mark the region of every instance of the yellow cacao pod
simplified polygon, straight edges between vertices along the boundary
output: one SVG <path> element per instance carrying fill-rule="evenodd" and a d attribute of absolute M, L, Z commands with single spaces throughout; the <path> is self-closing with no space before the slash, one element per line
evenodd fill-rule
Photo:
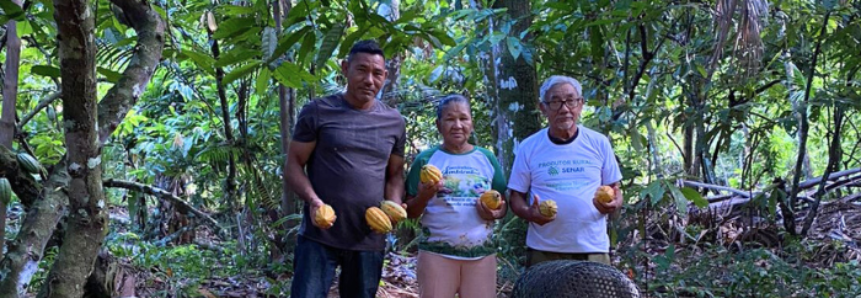
<path fill-rule="evenodd" d="M 420 180 L 422 183 L 426 183 L 430 182 L 432 184 L 437 184 L 442 179 L 442 175 L 439 169 L 433 165 L 427 164 L 422 167 L 420 175 Z"/>
<path fill-rule="evenodd" d="M 493 210 L 499 209 L 502 199 L 500 193 L 495 190 L 490 190 L 483 193 L 480 197 L 480 201 L 486 205 L 489 208 Z"/>
<path fill-rule="evenodd" d="M 600 186 L 597 191 L 595 195 L 599 202 L 604 203 L 609 203 L 613 201 L 615 197 L 615 192 L 612 187 L 606 186 Z"/>
<path fill-rule="evenodd" d="M 555 201 L 551 200 L 543 200 L 539 205 L 539 210 L 542 215 L 548 218 L 554 217 L 557 213 L 557 205 Z"/>
<path fill-rule="evenodd" d="M 335 212 L 331 206 L 326 204 L 317 209 L 317 210 L 314 218 L 315 222 L 318 226 L 329 227 L 333 225 L 336 218 Z"/>
<path fill-rule="evenodd" d="M 394 222 L 398 222 L 407 218 L 407 213 L 405 209 L 400 205 L 391 201 L 385 200 L 381 202 L 380 209 Z"/>
<path fill-rule="evenodd" d="M 366 210 L 365 218 L 368 224 L 372 230 L 378 233 L 383 234 L 390 232 L 392 230 L 392 226 L 391 222 L 389 218 L 380 208 L 376 207 L 371 207 Z"/>

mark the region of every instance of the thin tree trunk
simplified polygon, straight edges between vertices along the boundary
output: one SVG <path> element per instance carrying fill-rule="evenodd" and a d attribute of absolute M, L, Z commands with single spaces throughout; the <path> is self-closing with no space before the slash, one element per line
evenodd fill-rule
<path fill-rule="evenodd" d="M 16 20 L 9 20 L 6 25 L 6 39 L 5 43 L 6 49 L 6 67 L 3 80 L 4 80 L 2 111 L 2 116 L 0 116 L 0 145 L 5 147 L 11 149 L 15 133 L 16 103 L 18 84 L 21 44 L 17 34 Z M 0 253 L 2 253 L 5 246 L 6 208 L 6 202 L 0 201 Z M 20 0 L 11 0 L 16 5 L 21 6 Z"/>
<path fill-rule="evenodd" d="M 229 146 L 233 146 L 234 142 L 229 111 L 229 104 L 223 80 L 225 74 L 223 68 L 219 67 L 216 70 L 216 78 L 217 92 L 220 102 L 225 134 Z M 236 180 L 236 163 L 234 155 L 231 153 L 228 160 L 229 165 L 225 191 L 228 202 L 236 210 L 237 205 L 235 200 Z M 220 49 L 218 41 L 212 38 L 213 31 L 209 33 L 212 44 L 211 49 L 214 59 L 218 61 L 220 54 Z"/>
<path fill-rule="evenodd" d="M 809 211 L 804 220 L 801 233 L 802 236 L 806 236 L 816 217 L 823 196 L 826 192 L 827 177 L 838 170 L 839 163 L 842 158 L 841 134 L 844 116 L 843 109 L 838 102 L 834 107 L 834 127 L 828 153 L 828 162 L 817 191 L 814 196 L 814 200 L 811 204 Z"/>
<path fill-rule="evenodd" d="M 281 180 L 282 184 L 281 205 L 282 212 L 280 216 L 288 216 L 297 213 L 298 209 L 296 205 L 297 200 L 295 195 L 289 185 L 287 173 L 287 155 L 292 136 L 292 132 L 294 120 L 295 98 L 295 89 L 289 88 L 282 84 L 278 84 L 279 109 L 280 127 L 282 162 L 282 171 Z M 273 6 L 274 15 L 276 26 L 280 32 L 284 28 L 283 20 L 293 6 L 290 1 L 283 2 L 279 0 L 276 0 Z M 277 255 L 273 254 L 273 258 L 279 258 L 292 252 L 295 242 L 292 236 L 284 235 L 280 235 L 284 247 L 280 247 L 282 253 Z M 287 231 L 295 223 L 294 221 L 286 222 L 282 225 L 282 231 Z"/>
<path fill-rule="evenodd" d="M 38 297 L 66 298 L 77 298 L 83 295 L 84 285 L 91 272 L 99 250 L 104 239 L 104 232 L 107 225 L 106 203 L 102 189 L 102 173 L 99 140 L 97 132 L 97 92 L 94 29 L 94 15 L 90 10 L 90 3 L 86 0 L 55 0 L 55 18 L 57 22 L 59 37 L 60 67 L 62 82 L 62 97 L 64 109 L 65 137 L 67 146 L 68 172 L 71 178 L 68 189 L 70 211 L 67 219 L 68 229 L 56 259 L 41 291 Z"/>
<path fill-rule="evenodd" d="M 400 67 L 403 60 L 403 53 L 393 53 L 391 59 L 387 59 L 386 63 L 387 73 L 387 78 L 382 90 L 381 97 L 383 102 L 392 107 L 396 107 L 400 97 L 396 92 L 399 86 Z M 399 0 L 393 0 L 386 4 L 384 3 L 380 5 L 378 12 L 391 22 L 397 21 L 400 17 Z"/>
<path fill-rule="evenodd" d="M 789 209 L 795 208 L 797 204 L 797 198 L 799 191 L 799 187 L 801 179 L 802 165 L 807 157 L 807 142 L 809 127 L 809 123 L 807 117 L 807 110 L 818 58 L 821 51 L 821 47 L 826 34 L 825 34 L 830 16 L 830 10 L 826 15 L 821 27 L 819 40 L 817 40 L 807 79 L 806 89 L 804 95 L 803 102 L 797 111 L 800 122 L 799 130 L 800 136 L 798 151 L 798 156 L 794 174 L 791 192 L 789 196 Z M 796 236 L 798 232 L 793 221 L 789 233 Z M 831 160 L 828 161 L 830 166 Z"/>
<path fill-rule="evenodd" d="M 11 149 L 12 143 L 14 139 L 16 118 L 16 103 L 18 84 L 21 44 L 20 40 L 17 34 L 17 22 L 14 20 L 9 20 L 6 25 L 6 41 L 5 39 L 6 53 L 3 94 L 2 113 L 0 117 L 0 144 Z M 20 0 L 11 0 L 16 5 L 21 6 Z M 2 244 L 2 238 L 0 238 L 0 244 Z M 0 229 L 1 234 L 4 229 Z"/>
<path fill-rule="evenodd" d="M 521 55 L 515 59 L 507 49 L 501 48 L 504 43 L 500 43 L 499 48 L 495 50 L 501 59 L 501 67 L 496 67 L 495 80 L 496 89 L 498 93 L 495 104 L 496 114 L 495 140 L 499 150 L 497 154 L 502 169 L 510 169 L 514 158 L 513 146 L 516 140 L 522 140 L 533 133 L 541 129 L 541 123 L 538 114 L 534 112 L 538 110 L 538 81 L 535 67 L 527 62 Z M 510 19 L 518 20 L 511 28 L 509 36 L 518 37 L 532 25 L 531 1 L 505 0 L 493 3 L 494 8 L 507 8 L 507 14 Z M 528 34 L 520 42 L 529 44 L 533 38 L 532 34 Z"/>

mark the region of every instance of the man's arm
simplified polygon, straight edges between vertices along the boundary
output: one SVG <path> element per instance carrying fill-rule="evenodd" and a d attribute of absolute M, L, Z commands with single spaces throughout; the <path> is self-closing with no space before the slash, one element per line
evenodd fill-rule
<path fill-rule="evenodd" d="M 304 171 L 304 168 L 316 145 L 316 141 L 310 142 L 304 142 L 292 141 L 289 147 L 286 174 L 288 183 L 295 193 L 303 200 L 309 204 L 312 217 L 315 214 L 318 208 L 324 205 L 322 201 L 317 195 Z M 316 227 L 316 221 L 311 221 Z M 329 228 L 327 227 L 319 227 L 322 228 Z"/>
<path fill-rule="evenodd" d="M 398 155 L 392 154 L 389 158 L 387 167 L 387 171 L 385 189 L 385 193 L 386 199 L 396 203 L 400 205 L 403 201 L 405 181 L 404 176 L 404 157 Z"/>

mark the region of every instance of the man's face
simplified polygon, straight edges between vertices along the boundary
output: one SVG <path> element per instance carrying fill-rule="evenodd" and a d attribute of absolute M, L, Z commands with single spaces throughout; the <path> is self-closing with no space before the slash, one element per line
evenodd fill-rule
<path fill-rule="evenodd" d="M 554 128 L 564 130 L 572 129 L 577 123 L 581 114 L 583 106 L 583 98 L 571 84 L 564 83 L 555 85 L 547 91 L 544 101 L 540 106 L 543 113 L 548 119 L 549 125 Z"/>
<path fill-rule="evenodd" d="M 364 53 L 358 53 L 353 57 L 352 61 L 346 61 L 342 62 L 342 72 L 347 80 L 347 93 L 361 102 L 369 102 L 374 100 L 377 94 L 381 89 L 386 78 L 387 72 L 385 65 L 384 58 L 380 55 Z"/>

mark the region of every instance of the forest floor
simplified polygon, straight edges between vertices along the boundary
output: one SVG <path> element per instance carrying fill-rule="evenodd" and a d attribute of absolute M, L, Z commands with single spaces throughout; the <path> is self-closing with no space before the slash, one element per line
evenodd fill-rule
<path fill-rule="evenodd" d="M 648 242 L 636 231 L 629 233 L 619 244 L 613 259 L 615 266 L 633 278 L 643 293 L 672 293 L 672 297 L 697 297 L 695 293 L 675 287 L 679 279 L 689 283 L 710 278 L 718 279 L 737 274 L 736 270 L 759 270 L 740 266 L 745 251 L 761 249 L 777 260 L 760 259 L 749 261 L 757 267 L 765 268 L 766 274 L 775 274 L 777 266 L 802 266 L 818 272 L 858 274 L 857 267 L 848 271 L 832 271 L 836 264 L 858 264 L 861 260 L 861 202 L 843 202 L 824 205 L 812 227 L 801 252 L 789 252 L 784 246 L 786 242 L 780 228 L 773 225 L 750 225 L 751 215 L 745 215 L 730 219 L 722 219 L 714 226 L 714 218 L 704 219 L 699 215 L 691 214 L 685 220 L 661 218 L 658 211 L 647 226 Z M 283 268 L 272 270 L 258 268 L 236 256 L 235 251 L 212 235 L 205 225 L 196 229 L 197 245 L 167 246 L 157 247 L 140 241 L 108 239 L 107 245 L 127 245 L 131 247 L 125 256 L 118 256 L 121 270 L 116 270 L 114 293 L 124 292 L 139 297 L 286 297 L 290 287 L 291 273 Z M 386 261 L 377 297 L 418 297 L 415 267 L 417 257 L 411 251 L 386 254 Z M 112 234 L 116 235 L 128 222 L 127 211 L 121 208 L 111 208 Z M 498 278 L 498 297 L 507 297 L 513 287 L 514 280 Z M 13 206 L 8 218 L 11 227 L 17 226 L 23 214 Z M 776 283 L 777 287 L 804 278 L 787 276 Z M 850 290 L 861 284 L 861 277 L 849 276 Z M 337 278 L 328 297 L 338 297 Z M 667 222 L 676 222 L 681 226 L 673 227 Z M 789 260 L 802 255 L 799 262 Z M 787 272 L 805 272 L 789 268 Z M 698 263 L 712 262 L 699 268 Z M 33 281 L 38 284 L 39 272 Z"/>

